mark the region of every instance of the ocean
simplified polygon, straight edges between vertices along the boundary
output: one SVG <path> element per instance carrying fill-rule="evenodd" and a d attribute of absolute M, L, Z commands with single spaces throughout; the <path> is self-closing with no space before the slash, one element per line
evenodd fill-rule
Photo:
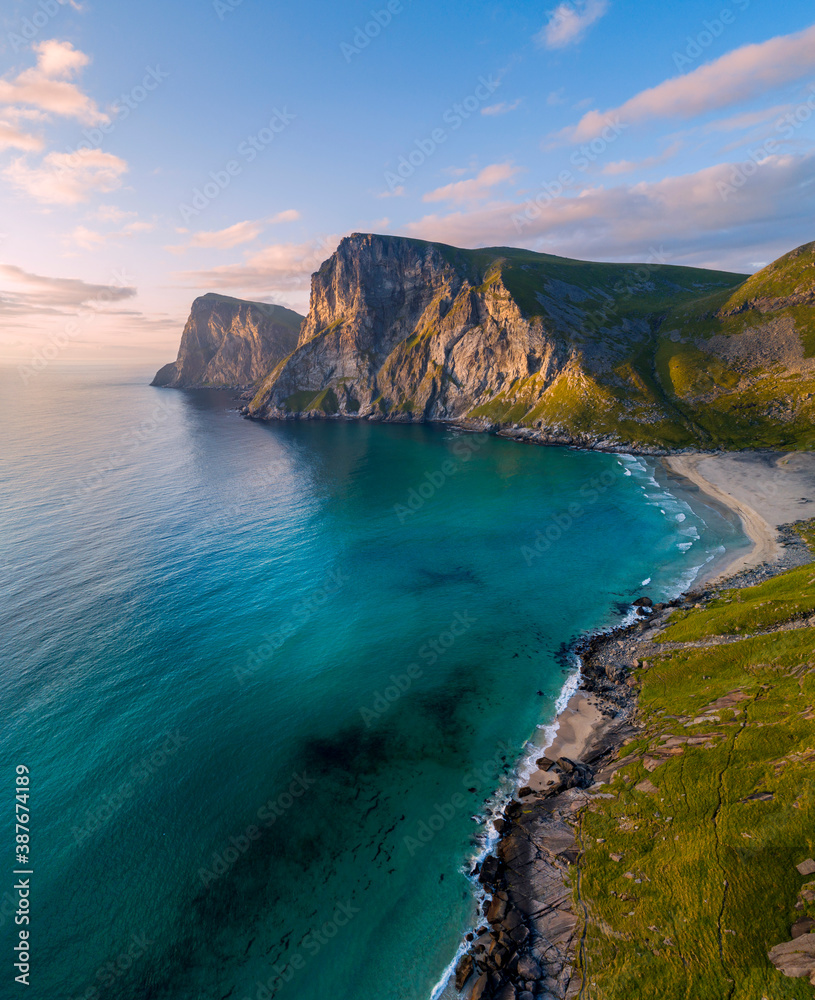
<path fill-rule="evenodd" d="M 676 489 L 650 459 L 528 446 L 445 427 L 338 422 L 251 423 L 240 418 L 231 392 L 154 390 L 146 367 L 52 365 L 24 383 L 15 367 L 1 368 L 0 543 L 2 633 L 0 759 L 8 793 L 1 824 L 0 927 L 4 958 L 0 997 L 22 996 L 12 970 L 15 767 L 26 766 L 31 775 L 31 1000 L 429 1000 L 475 915 L 471 868 L 490 840 L 489 820 L 542 736 L 575 666 L 567 648 L 580 634 L 619 623 L 642 593 L 658 601 L 680 593 L 710 560 L 747 544 L 738 524 L 699 495 Z"/>

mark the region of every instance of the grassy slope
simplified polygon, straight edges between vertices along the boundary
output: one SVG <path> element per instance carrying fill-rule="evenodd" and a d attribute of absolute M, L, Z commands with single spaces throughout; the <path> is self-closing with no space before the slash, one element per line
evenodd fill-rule
<path fill-rule="evenodd" d="M 815 447 L 815 371 L 799 371 L 785 363 L 782 329 L 790 328 L 802 359 L 815 357 L 815 311 L 809 297 L 815 289 L 815 243 L 797 249 L 752 277 L 726 272 L 659 264 L 622 264 L 581 261 L 507 247 L 466 250 L 414 239 L 380 236 L 378 240 L 410 245 L 419 254 L 431 245 L 483 296 L 510 294 L 526 318 L 541 323 L 546 335 L 560 341 L 573 361 L 549 386 L 538 376 L 515 381 L 489 400 L 482 401 L 467 415 L 503 425 L 546 428 L 572 436 L 602 437 L 625 444 L 666 447 L 809 449 Z M 421 338 L 417 333 L 401 345 L 403 367 L 410 367 L 409 355 Z M 734 343 L 735 357 L 723 357 L 721 347 L 728 337 Z M 415 402 L 408 393 L 397 409 L 413 413 Z M 297 410 L 302 394 L 295 393 L 284 405 Z M 755 344 L 771 347 L 761 358 Z M 311 400 L 308 409 L 323 410 Z"/>
<path fill-rule="evenodd" d="M 583 846 L 581 894 L 589 913 L 584 964 L 591 1000 L 707 1000 L 776 1000 L 814 997 L 807 980 L 786 978 L 767 961 L 767 950 L 790 937 L 791 924 L 811 910 L 795 910 L 798 891 L 808 879 L 799 875 L 794 865 L 815 855 L 815 785 L 811 772 L 815 754 L 815 630 L 804 626 L 767 632 L 811 612 L 815 604 L 815 567 L 807 566 L 676 617 L 663 639 L 688 642 L 718 635 L 739 636 L 756 628 L 762 631 L 724 644 L 670 649 L 637 672 L 642 736 L 622 751 L 630 760 L 603 791 L 612 797 L 595 800 L 581 816 L 580 835 Z M 694 745 L 684 743 L 672 757 L 663 747 L 669 737 L 705 737 Z M 811 546 L 815 538 L 815 521 L 803 530 Z M 663 760 L 651 772 L 643 766 L 648 757 Z M 726 708 L 714 703 L 733 693 Z"/>
<path fill-rule="evenodd" d="M 673 406 L 699 428 L 701 442 L 709 446 L 787 448 L 815 448 L 815 373 L 797 372 L 784 365 L 750 360 L 749 354 L 740 362 L 726 362 L 707 349 L 711 336 L 731 338 L 737 347 L 740 336 L 757 331 L 770 345 L 777 339 L 779 326 L 794 325 L 806 359 L 815 356 L 815 310 L 810 303 L 796 303 L 795 299 L 815 292 L 815 243 L 794 250 L 747 280 L 730 294 L 720 292 L 671 308 L 662 325 L 660 339 L 655 354 L 655 370 Z"/>

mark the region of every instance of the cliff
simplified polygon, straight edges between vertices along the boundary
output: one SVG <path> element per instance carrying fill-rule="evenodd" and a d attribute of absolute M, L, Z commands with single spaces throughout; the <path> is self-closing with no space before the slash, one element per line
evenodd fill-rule
<path fill-rule="evenodd" d="M 195 299 L 183 332 L 177 360 L 160 368 L 151 385 L 178 388 L 204 387 L 252 387 L 295 348 L 303 317 L 281 306 L 251 302 L 210 293 Z"/>
<path fill-rule="evenodd" d="M 801 248 L 754 276 L 658 264 L 612 264 L 585 262 L 509 248 L 467 250 L 406 238 L 358 234 L 345 238 L 312 279 L 311 305 L 295 350 L 270 371 L 246 412 L 259 419 L 340 416 L 398 421 L 453 421 L 496 429 L 523 439 L 595 446 L 652 449 L 730 446 L 794 447 L 815 445 L 815 331 L 812 326 L 814 244 Z"/>

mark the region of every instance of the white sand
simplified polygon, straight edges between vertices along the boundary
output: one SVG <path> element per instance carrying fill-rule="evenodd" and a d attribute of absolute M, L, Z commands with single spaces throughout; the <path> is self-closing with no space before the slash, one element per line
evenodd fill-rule
<path fill-rule="evenodd" d="M 815 515 L 815 453 L 735 453 L 726 455 L 695 454 L 672 456 L 664 460 L 671 470 L 689 480 L 714 499 L 735 511 L 741 519 L 745 532 L 752 542 L 752 548 L 746 555 L 737 555 L 725 566 L 718 566 L 719 576 L 730 576 L 742 570 L 777 560 L 782 551 L 777 539 L 777 526 Z"/>

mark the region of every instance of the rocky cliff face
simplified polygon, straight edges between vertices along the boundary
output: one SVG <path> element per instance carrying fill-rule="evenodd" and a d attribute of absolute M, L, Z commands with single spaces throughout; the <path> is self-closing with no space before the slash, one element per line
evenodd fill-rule
<path fill-rule="evenodd" d="M 527 440 L 609 448 L 662 451 L 686 447 L 815 448 L 815 243 L 797 249 L 754 276 L 652 263 L 638 265 L 584 262 L 509 248 L 467 250 L 405 238 L 357 234 L 346 238 L 312 278 L 311 307 L 294 350 L 283 349 L 263 372 L 259 359 L 251 375 L 266 374 L 246 413 L 258 419 L 341 417 L 399 421 L 454 421 Z M 167 380 L 189 378 L 245 384 L 252 379 L 236 373 L 226 349 L 166 375 Z"/>
<path fill-rule="evenodd" d="M 223 387 L 252 387 L 295 348 L 303 316 L 280 306 L 251 302 L 210 293 L 195 299 L 183 333 L 177 360 L 161 368 L 151 384 L 155 386 L 185 388 L 208 386 Z"/>
<path fill-rule="evenodd" d="M 336 252 L 313 277 L 311 305 L 296 351 L 265 380 L 249 408 L 250 415 L 262 418 L 340 415 L 389 420 L 453 420 L 501 428 L 533 439 L 610 445 L 634 440 L 659 445 L 666 436 L 690 437 L 686 419 L 654 384 L 652 357 L 655 333 L 669 306 L 715 292 L 730 292 L 745 280 L 742 275 L 660 265 L 595 264 L 507 248 L 468 251 L 412 239 L 356 234 L 343 240 Z"/>

